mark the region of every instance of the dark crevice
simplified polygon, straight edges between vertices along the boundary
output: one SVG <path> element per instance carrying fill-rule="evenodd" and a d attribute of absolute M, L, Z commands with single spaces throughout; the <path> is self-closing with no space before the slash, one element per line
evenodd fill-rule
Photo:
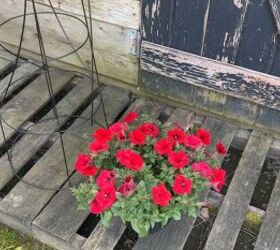
<path fill-rule="evenodd" d="M 77 233 L 78 234 L 86 238 L 88 238 L 100 220 L 100 217 L 96 215 L 90 214 L 83 223 L 78 230 Z"/>
<path fill-rule="evenodd" d="M 131 227 L 132 226 L 127 226 L 127 227 L 121 238 L 120 238 L 118 242 L 114 248 L 114 250 L 131 250 L 134 246 L 136 243 L 138 239 L 138 235 L 137 234 Z"/>
<path fill-rule="evenodd" d="M 6 77 L 8 75 L 14 70 L 15 62 L 10 62 L 8 66 L 6 68 L 2 69 L 0 69 L 0 81 Z M 19 63 L 17 66 L 18 69 L 19 65 Z"/>

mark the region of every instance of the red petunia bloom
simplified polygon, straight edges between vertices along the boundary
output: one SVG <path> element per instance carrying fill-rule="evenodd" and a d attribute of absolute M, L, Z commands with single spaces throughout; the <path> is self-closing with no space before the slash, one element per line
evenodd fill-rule
<path fill-rule="evenodd" d="M 144 145 L 146 141 L 146 137 L 143 132 L 139 129 L 136 129 L 134 130 L 129 133 L 129 137 L 132 144 L 139 145 Z"/>
<path fill-rule="evenodd" d="M 114 136 L 116 136 L 119 141 L 125 140 L 125 134 L 128 129 L 128 127 L 127 123 L 121 122 L 117 122 L 113 124 L 112 124 L 109 129 Z"/>
<path fill-rule="evenodd" d="M 97 140 L 97 141 L 104 142 L 104 143 L 110 141 L 113 137 L 113 135 L 109 129 L 103 128 L 99 128 L 97 129 L 96 129 L 93 135 L 93 138 Z"/>
<path fill-rule="evenodd" d="M 114 187 L 112 186 L 108 186 L 104 188 L 100 190 L 99 190 L 95 197 L 96 201 L 98 204 L 103 210 L 108 209 L 113 205 L 117 198 L 116 193 L 116 191 Z"/>
<path fill-rule="evenodd" d="M 102 170 L 99 175 L 96 179 L 96 183 L 100 189 L 102 189 L 109 186 L 114 186 L 115 184 L 116 175 L 114 171 L 112 170 Z"/>
<path fill-rule="evenodd" d="M 125 196 L 127 196 L 131 194 L 135 191 L 136 187 L 136 183 L 134 182 L 132 177 L 131 176 L 127 176 L 124 181 L 122 185 L 119 187 L 118 192 L 122 193 Z"/>
<path fill-rule="evenodd" d="M 181 174 L 177 174 L 174 181 L 173 185 L 173 189 L 174 193 L 181 195 L 182 194 L 190 194 L 192 190 L 192 180 L 187 178 L 183 175 Z"/>
<path fill-rule="evenodd" d="M 228 154 L 227 153 L 227 150 L 224 144 L 219 142 L 216 144 L 216 150 L 219 154 L 224 155 Z"/>
<path fill-rule="evenodd" d="M 174 129 L 169 130 L 167 134 L 168 138 L 174 142 L 183 143 L 186 136 L 186 134 L 183 130 L 178 128 L 174 128 Z"/>
<path fill-rule="evenodd" d="M 204 162 L 197 162 L 192 164 L 192 170 L 195 172 L 199 173 L 202 177 L 209 178 L 212 176 L 213 172 L 212 168 L 210 167 L 208 163 Z"/>
<path fill-rule="evenodd" d="M 200 127 L 197 131 L 196 135 L 201 139 L 204 145 L 208 145 L 211 144 L 211 135 L 209 131 L 207 130 L 205 130 L 201 128 Z"/>
<path fill-rule="evenodd" d="M 172 196 L 170 192 L 164 185 L 165 184 L 160 184 L 158 185 L 153 187 L 151 191 L 152 195 L 152 198 L 155 205 L 164 206 L 168 206 L 170 201 L 172 198 Z"/>
<path fill-rule="evenodd" d="M 122 122 L 128 123 L 132 123 L 133 121 L 137 119 L 138 115 L 138 113 L 136 112 L 130 112 L 129 114 L 125 116 L 122 120 Z"/>
<path fill-rule="evenodd" d="M 99 169 L 96 166 L 92 165 L 92 160 L 89 155 L 85 154 L 79 154 L 76 159 L 75 167 L 76 171 L 78 171 L 81 175 L 86 176 L 95 176 L 97 173 Z"/>
<path fill-rule="evenodd" d="M 91 142 L 89 145 L 89 149 L 91 152 L 98 153 L 106 151 L 109 149 L 109 145 L 106 143 L 98 141 L 93 141 L 95 142 Z"/>
<path fill-rule="evenodd" d="M 135 171 L 140 171 L 142 168 L 144 164 L 143 158 L 137 153 L 134 151 L 130 149 L 121 149 L 116 152 L 116 157 L 119 163 L 124 166 L 128 169 Z"/>
<path fill-rule="evenodd" d="M 185 146 L 195 150 L 201 147 L 202 147 L 203 143 L 201 139 L 198 137 L 194 135 L 187 135 L 184 140 L 184 144 Z"/>
<path fill-rule="evenodd" d="M 158 136 L 160 131 L 158 127 L 154 123 L 148 122 L 146 122 L 144 123 L 137 128 L 140 129 L 143 133 L 144 135 L 149 136 L 153 138 L 157 137 Z"/>
<path fill-rule="evenodd" d="M 103 209 L 97 201 L 95 198 L 90 204 L 90 212 L 93 214 L 101 214 L 103 211 Z"/>
<path fill-rule="evenodd" d="M 220 192 L 225 183 L 225 181 L 226 171 L 222 169 L 213 169 L 213 174 L 210 180 L 210 182 L 212 186 L 216 191 Z"/>
<path fill-rule="evenodd" d="M 188 157 L 184 151 L 180 151 L 178 152 L 170 152 L 168 155 L 168 162 L 176 169 L 181 169 L 185 167 L 188 163 L 189 161 Z"/>
<path fill-rule="evenodd" d="M 154 145 L 154 149 L 159 155 L 163 155 L 168 154 L 172 151 L 173 147 L 173 142 L 172 142 L 168 139 L 166 138 L 165 138 L 158 140 Z"/>

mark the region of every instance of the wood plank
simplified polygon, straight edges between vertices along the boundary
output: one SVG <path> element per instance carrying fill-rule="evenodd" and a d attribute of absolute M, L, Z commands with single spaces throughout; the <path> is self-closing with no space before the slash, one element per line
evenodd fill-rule
<path fill-rule="evenodd" d="M 46 81 L 44 73 L 36 79 L 31 83 L 17 95 L 1 108 L 0 113 L 1 111 L 2 116 L 6 123 L 3 123 L 6 138 L 9 139 L 16 132 L 13 128 L 17 129 L 34 114 L 49 101 L 49 94 Z M 59 70 L 51 69 L 50 73 L 52 80 L 53 90 L 54 94 L 58 93 L 73 77 L 73 73 L 63 73 Z M 4 139 L 2 133 L 0 135 L 0 144 L 4 144 Z"/>
<path fill-rule="evenodd" d="M 138 71 L 139 63 L 137 55 L 131 55 L 131 30 L 127 28 L 123 28 L 115 25 L 109 24 L 99 21 L 93 20 L 94 40 L 95 55 L 96 59 L 98 72 L 129 83 L 136 84 L 138 77 Z M 77 51 L 78 55 L 74 54 L 66 55 L 73 51 L 73 47 L 77 48 L 83 44 L 87 38 L 87 31 L 83 21 L 85 20 L 80 16 L 74 15 L 73 17 L 62 11 L 59 10 L 58 17 L 69 39 L 65 36 L 54 14 L 40 14 L 38 15 L 47 56 L 51 59 L 58 58 L 62 61 L 77 67 L 89 68 L 91 57 L 89 40 Z M 22 17 L 19 17 L 2 26 L 0 32 L 0 41 L 11 45 L 18 46 L 18 42 L 21 34 Z M 31 51 L 40 54 L 37 33 L 34 19 L 32 15 L 28 15 L 26 19 L 26 23 L 23 43 L 22 48 L 27 51 Z M 4 2 L 0 10 L 0 24 L 10 18 L 22 14 L 24 1 L 15 1 L 3 0 Z M 53 11 L 48 6 L 44 5 L 38 4 L 37 11 L 44 12 L 48 12 Z M 32 5 L 28 1 L 28 13 L 32 12 Z M 48 25 L 51 21 L 52 25 Z M 13 32 L 8 31 L 13 30 Z"/>
<path fill-rule="evenodd" d="M 99 20 L 121 26 L 134 29 L 139 30 L 140 24 L 140 0 L 97 0 L 95 1 L 90 1 L 91 6 L 92 16 L 94 19 Z M 73 13 L 80 15 L 83 15 L 83 11 L 81 3 L 81 0 L 62 0 L 64 1 L 56 0 L 51 1 L 55 8 L 68 12 Z M 49 0 L 36 0 L 37 2 L 42 3 L 49 5 Z M 87 1 L 84 1 L 86 10 L 88 14 L 88 8 Z"/>
<path fill-rule="evenodd" d="M 247 68 L 262 72 L 269 73 L 271 70 L 272 64 L 274 60 L 276 48 L 277 46 L 275 37 L 277 30 L 273 16 L 269 5 L 269 1 L 256 0 L 254 1 L 250 1 L 250 5 L 248 6 L 248 10 L 245 23 L 243 27 L 242 33 L 242 37 L 239 50 L 237 59 L 236 64 Z"/>
<path fill-rule="evenodd" d="M 13 165 L 16 172 L 20 170 L 31 158 L 48 140 L 50 136 L 54 131 L 58 129 L 57 123 L 54 117 L 52 109 L 48 114 L 43 117 L 38 123 L 29 130 L 29 132 L 34 134 L 26 134 L 15 144 L 10 152 L 11 153 Z M 85 79 L 81 80 L 76 79 L 73 84 L 77 85 L 55 106 L 60 117 L 60 123 L 62 127 L 67 119 L 67 117 L 71 117 L 80 106 L 90 97 L 91 93 L 91 86 L 89 82 Z M 4 187 L 14 175 L 14 173 L 11 168 L 6 154 L 0 158 L 1 173 L 0 178 L 0 190 Z M 38 135 L 42 133 L 44 135 Z"/>
<path fill-rule="evenodd" d="M 141 69 L 167 77 L 171 79 L 177 80 L 198 86 L 216 90 L 223 94 L 231 95 L 240 98 L 260 104 L 262 104 L 279 109 L 280 107 L 280 78 L 257 72 L 237 66 L 224 63 L 194 55 L 189 53 L 154 44 L 147 42 L 142 42 L 142 52 Z"/>
<path fill-rule="evenodd" d="M 28 80 L 33 78 L 40 70 L 38 67 L 31 64 L 26 63 L 22 63 L 15 71 L 14 76 L 13 74 L 13 79 L 9 88 L 8 88 L 6 96 L 7 96 L 16 89 L 21 86 Z M 2 95 L 7 88 L 11 77 L 11 73 L 8 75 L 0 81 L 0 94 L 2 97 Z"/>
<path fill-rule="evenodd" d="M 88 215 L 88 211 L 81 212 L 77 211 L 77 204 L 76 200 L 73 195 L 70 191 L 60 191 L 44 209 L 36 219 L 34 220 L 33 225 L 34 231 L 36 235 L 38 234 L 42 235 L 42 231 L 46 234 L 50 234 L 54 236 L 59 239 L 69 243 L 72 238 Z M 127 113 L 133 110 L 140 113 L 147 112 L 149 109 L 152 115 L 159 115 L 160 111 L 166 106 L 152 101 L 140 99 L 134 102 L 130 107 L 126 113 Z M 75 186 L 82 182 L 85 179 L 80 176 L 77 172 L 71 179 Z M 119 237 L 121 236 L 125 226 L 119 224 Z M 65 188 L 69 187 L 67 183 L 64 187 Z M 115 233 L 116 236 L 113 238 L 116 238 L 118 234 Z M 112 241 L 116 240 L 112 238 Z M 103 239 L 107 239 L 106 237 Z"/>
<path fill-rule="evenodd" d="M 279 199 L 280 191 L 280 177 L 279 172 L 272 192 L 270 198 L 269 203 L 264 216 L 264 219 L 261 226 L 258 236 L 255 248 L 255 250 L 261 250 L 265 249 L 276 250 L 280 248 L 280 243 L 279 236 L 280 230 L 279 209 L 280 203 Z"/>
<path fill-rule="evenodd" d="M 249 0 L 241 0 L 239 1 L 211 1 L 208 20 L 206 33 L 205 37 L 205 41 L 203 45 L 203 51 L 202 56 L 226 62 L 234 63 L 236 59 L 237 54 L 241 38 L 242 28 L 245 21 L 246 12 L 248 8 Z"/>
<path fill-rule="evenodd" d="M 206 243 L 205 250 L 220 250 L 233 249 L 243 222 L 244 217 L 246 213 L 263 165 L 272 142 L 272 137 L 253 130 L 234 175 L 222 205 L 215 220 L 213 227 Z M 220 237 L 222 233 L 223 237 Z"/>
<path fill-rule="evenodd" d="M 278 31 L 279 35 L 280 33 L 280 2 L 277 0 L 269 0 L 269 2 L 272 12 L 274 16 L 275 21 Z"/>
<path fill-rule="evenodd" d="M 191 230 L 195 222 L 196 218 L 190 217 L 183 215 L 180 221 L 171 220 L 165 227 L 157 232 L 151 234 L 146 237 L 139 240 L 137 242 L 133 249 L 136 250 L 145 249 L 162 250 L 183 249 L 184 245 Z M 235 133 L 236 127 L 213 118 L 206 118 L 206 121 L 203 125 L 203 127 L 209 129 L 212 134 L 212 143 L 209 147 L 209 153 L 213 154 L 215 151 L 215 145 L 216 141 L 223 141 L 225 145 L 229 146 L 232 140 Z M 208 190 L 202 195 L 201 200 L 205 200 Z M 222 158 L 219 159 L 222 160 Z"/>
<path fill-rule="evenodd" d="M 16 228 L 25 229 L 26 232 L 30 232 L 32 222 L 56 192 L 56 189 L 62 186 L 66 179 L 66 175 L 64 161 L 59 139 L 40 159 L 24 177 L 24 180 L 33 184 L 49 188 L 49 190 L 45 190 L 32 187 L 21 182 L 18 183 L 8 195 L 7 194 L 0 203 L 0 220 L 7 224 L 12 224 Z M 87 142 L 84 135 L 89 135 L 93 129 L 90 125 L 90 121 L 85 122 L 78 119 L 71 126 L 69 132 L 64 133 L 63 136 L 65 148 L 65 152 L 70 172 L 72 172 L 74 163 L 77 153 L 82 151 L 87 147 Z M 107 112 L 109 122 L 114 121 L 117 116 L 127 104 L 129 100 L 128 94 L 126 91 L 113 87 L 105 89 L 103 93 L 104 102 Z M 96 120 L 105 125 L 104 117 L 100 105 L 95 115 Z M 91 111 L 91 106 L 89 106 L 81 115 L 87 117 Z M 101 100 L 98 96 L 94 101 L 94 105 L 96 108 Z M 81 124 L 82 122 L 84 126 L 77 126 Z"/>

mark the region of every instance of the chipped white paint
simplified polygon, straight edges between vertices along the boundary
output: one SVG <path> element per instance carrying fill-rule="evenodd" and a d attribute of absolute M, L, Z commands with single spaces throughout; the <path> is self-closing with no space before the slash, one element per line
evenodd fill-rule
<path fill-rule="evenodd" d="M 233 0 L 235 6 L 240 9 L 241 8 L 243 7 L 242 0 Z"/>

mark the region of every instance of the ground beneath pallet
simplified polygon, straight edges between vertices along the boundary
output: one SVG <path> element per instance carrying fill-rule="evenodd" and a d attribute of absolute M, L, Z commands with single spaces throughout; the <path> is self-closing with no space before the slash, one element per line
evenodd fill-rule
<path fill-rule="evenodd" d="M 52 69 L 51 74 L 56 107 L 60 118 L 58 124 L 55 118 L 44 75 L 40 69 L 23 61 L 15 71 L 15 81 L 7 92 L 0 106 L 6 138 L 0 135 L 0 222 L 20 231 L 31 235 L 41 241 L 59 249 L 126 249 L 211 249 L 215 250 L 236 249 L 278 249 L 280 245 L 279 235 L 280 231 L 279 207 L 280 179 L 278 174 L 280 142 L 271 136 L 258 131 L 250 131 L 224 121 L 179 108 L 171 107 L 159 102 L 134 96 L 126 90 L 111 86 L 95 87 L 91 93 L 91 85 L 88 80 L 68 72 Z M 112 226 L 106 229 L 100 224 L 98 216 L 91 215 L 87 212 L 76 211 L 77 204 L 69 189 L 59 134 L 61 132 L 70 173 L 72 185 L 78 185 L 83 179 L 73 169 L 75 155 L 85 149 L 91 133 L 94 128 L 105 125 L 101 102 L 101 94 L 104 101 L 109 124 L 115 122 L 128 112 L 133 111 L 147 113 L 154 118 L 169 123 L 177 123 L 185 126 L 191 123 L 209 129 L 212 133 L 214 139 L 210 149 L 213 153 L 215 149 L 214 141 L 222 141 L 229 149 L 225 159 L 220 159 L 222 166 L 228 173 L 226 185 L 220 193 L 210 190 L 204 198 L 212 208 L 204 207 L 199 217 L 195 218 L 183 217 L 181 221 L 171 221 L 166 227 L 142 239 L 138 239 L 136 234 L 117 219 L 114 219 Z M 9 83 L 9 78 L 13 69 L 13 62 L 0 60 L 0 90 L 5 90 Z M 91 115 L 94 111 L 94 120 L 92 126 Z M 12 161 L 12 170 L 8 160 Z"/>

